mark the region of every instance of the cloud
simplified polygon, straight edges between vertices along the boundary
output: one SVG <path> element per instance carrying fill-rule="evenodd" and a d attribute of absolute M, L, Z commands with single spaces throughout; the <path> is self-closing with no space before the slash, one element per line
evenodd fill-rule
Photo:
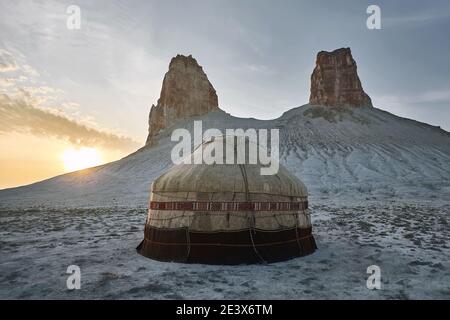
<path fill-rule="evenodd" d="M 11 53 L 3 49 L 0 49 L 0 73 L 14 71 L 16 71 L 19 67 L 16 61 Z"/>
<path fill-rule="evenodd" d="M 40 136 L 51 136 L 66 140 L 76 145 L 95 147 L 101 147 L 118 150 L 129 151 L 139 147 L 138 143 L 131 138 L 88 127 L 61 114 L 56 114 L 49 111 L 37 108 L 25 100 L 12 98 L 5 94 L 0 94 L 0 134 L 15 132 L 28 133 Z"/>
<path fill-rule="evenodd" d="M 0 48 L 0 65 L 2 72 L 13 71 L 6 77 L 0 78 L 0 135 L 11 132 L 17 132 L 28 133 L 39 136 L 51 136 L 66 140 L 75 145 L 86 146 L 94 146 L 123 151 L 130 151 L 139 147 L 138 143 L 131 138 L 99 128 L 92 117 L 80 115 L 78 103 L 65 100 L 65 92 L 58 88 L 48 86 L 36 69 L 26 63 L 26 57 L 18 51 L 14 53 Z"/>
<path fill-rule="evenodd" d="M 9 78 L 0 78 L 0 88 L 5 88 L 13 86 L 15 83 L 16 82 L 15 79 Z"/>
<path fill-rule="evenodd" d="M 396 106 L 424 104 L 443 103 L 450 103 L 450 89 L 445 89 L 441 90 L 437 90 L 427 91 L 413 95 L 379 95 L 376 99 L 378 103 L 377 104 L 381 106 Z"/>
<path fill-rule="evenodd" d="M 450 17 L 450 13 L 444 11 L 438 12 L 423 12 L 413 15 L 409 15 L 390 17 L 386 17 L 382 18 L 382 24 L 389 27 L 398 26 L 412 26 L 414 27 L 418 25 L 423 24 L 432 23 L 446 20 Z"/>
<path fill-rule="evenodd" d="M 31 77 L 39 77 L 40 75 L 38 71 L 29 65 L 25 64 L 21 66 L 21 70 L 26 74 Z"/>
<path fill-rule="evenodd" d="M 245 72 L 249 72 L 263 74 L 271 74 L 272 72 L 272 71 L 269 66 L 262 64 L 245 64 L 239 67 L 239 68 Z"/>
<path fill-rule="evenodd" d="M 420 95 L 418 100 L 421 102 L 450 102 L 450 89 L 448 90 L 429 91 Z"/>
<path fill-rule="evenodd" d="M 0 48 L 0 73 L 7 73 L 7 72 L 15 74 L 20 74 L 16 77 L 22 77 L 22 79 L 26 78 L 28 80 L 40 77 L 40 73 L 36 69 L 29 65 L 25 63 L 25 58 L 22 54 L 18 52 L 12 53 L 12 52 L 2 48 Z"/>

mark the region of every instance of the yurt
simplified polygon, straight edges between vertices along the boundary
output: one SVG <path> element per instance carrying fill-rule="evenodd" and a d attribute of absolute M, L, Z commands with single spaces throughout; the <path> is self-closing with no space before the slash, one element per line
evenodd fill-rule
<path fill-rule="evenodd" d="M 310 254 L 316 249 L 308 207 L 307 188 L 297 177 L 280 165 L 277 173 L 273 175 L 261 175 L 261 164 L 204 164 L 194 160 L 214 144 L 223 143 L 227 146 L 229 140 L 217 138 L 204 143 L 191 154 L 191 162 L 176 165 L 152 182 L 149 209 L 144 234 L 144 239 L 137 248 L 138 253 L 154 260 L 188 263 L 217 264 L 243 264 L 276 262 Z"/>

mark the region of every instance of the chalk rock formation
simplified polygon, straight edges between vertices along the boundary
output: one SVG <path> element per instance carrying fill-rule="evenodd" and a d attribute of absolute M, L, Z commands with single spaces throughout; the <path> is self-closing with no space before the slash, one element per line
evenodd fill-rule
<path fill-rule="evenodd" d="M 316 61 L 316 66 L 311 76 L 311 84 L 310 99 L 309 103 L 313 105 L 320 105 L 334 107 L 372 107 L 372 103 L 370 98 L 364 91 L 357 73 L 357 66 L 355 61 L 352 56 L 350 48 L 342 48 L 331 52 L 322 51 L 318 53 Z"/>
<path fill-rule="evenodd" d="M 202 68 L 192 56 L 178 55 L 171 60 L 169 70 L 165 75 L 163 82 L 161 93 L 156 106 L 152 105 L 149 117 L 149 132 L 146 144 L 151 145 L 154 141 L 154 137 L 163 129 L 175 123 L 180 120 L 193 116 L 199 116 L 214 110 L 218 110 L 218 98 L 214 88 L 208 79 Z"/>

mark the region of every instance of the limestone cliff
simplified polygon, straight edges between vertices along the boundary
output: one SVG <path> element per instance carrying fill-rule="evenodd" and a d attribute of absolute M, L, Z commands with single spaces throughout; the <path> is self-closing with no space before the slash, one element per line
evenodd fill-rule
<path fill-rule="evenodd" d="M 192 56 L 178 55 L 171 60 L 169 70 L 166 74 L 163 81 L 161 93 L 156 106 L 152 105 L 149 117 L 149 132 L 146 144 L 151 145 L 154 141 L 154 137 L 162 130 L 180 120 L 193 116 L 199 116 L 214 110 L 218 110 L 218 100 L 216 92 L 202 68 Z"/>
<path fill-rule="evenodd" d="M 322 51 L 318 53 L 315 68 L 311 76 L 310 104 L 315 105 L 320 105 L 334 107 L 372 107 L 372 103 L 370 98 L 364 91 L 357 73 L 357 66 L 355 61 L 352 56 L 350 48 L 343 48 L 330 52 Z"/>

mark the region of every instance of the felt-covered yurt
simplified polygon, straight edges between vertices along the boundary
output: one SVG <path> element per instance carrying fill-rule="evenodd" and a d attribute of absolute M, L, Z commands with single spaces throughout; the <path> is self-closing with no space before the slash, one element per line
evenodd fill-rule
<path fill-rule="evenodd" d="M 144 232 L 144 239 L 136 249 L 142 255 L 155 260 L 191 263 L 220 264 L 241 264 L 275 262 L 310 254 L 316 249 L 308 207 L 307 189 L 301 181 L 280 164 L 277 174 L 271 175 L 261 175 L 261 164 L 193 164 L 198 162 L 192 160 L 192 164 L 178 164 L 155 180 L 151 187 L 149 209 Z M 191 158 L 201 157 L 203 151 L 211 148 L 210 144 L 222 143 L 221 138 L 201 144 L 192 154 Z"/>

